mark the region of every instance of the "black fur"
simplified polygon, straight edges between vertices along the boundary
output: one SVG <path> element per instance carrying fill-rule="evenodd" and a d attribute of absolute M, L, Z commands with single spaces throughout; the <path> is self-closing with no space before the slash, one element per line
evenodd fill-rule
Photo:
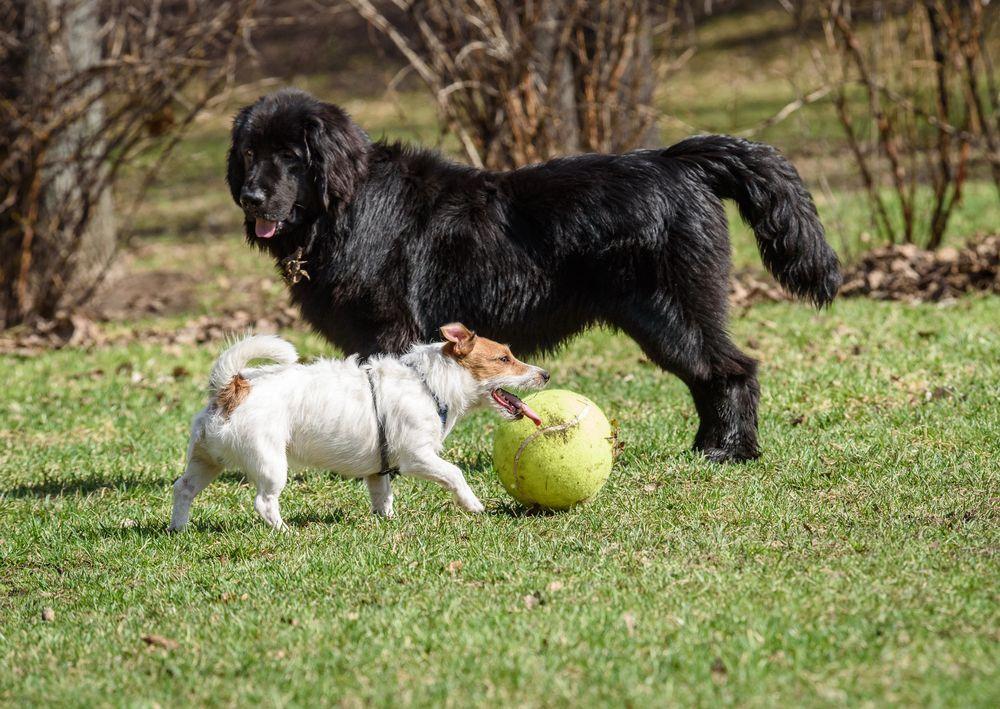
<path fill-rule="evenodd" d="M 726 136 L 693 137 L 666 149 L 561 158 L 509 172 L 488 172 L 449 162 L 435 153 L 390 142 L 371 142 L 341 110 L 301 92 L 284 90 L 262 98 L 237 116 L 229 160 L 229 185 L 238 203 L 245 187 L 264 188 L 264 204 L 246 210 L 248 239 L 286 263 L 290 257 L 303 261 L 308 277 L 290 287 L 307 321 L 332 342 L 350 353 L 400 352 L 414 342 L 434 339 L 442 322 L 459 321 L 510 344 L 517 353 L 550 349 L 591 324 L 608 324 L 628 332 L 655 363 L 680 377 L 690 389 L 701 420 L 694 446 L 714 460 L 745 460 L 758 457 L 756 362 L 731 343 L 726 326 L 730 246 L 722 198 L 735 199 L 745 220 L 753 227 L 764 264 L 785 288 L 822 306 L 833 299 L 841 282 L 837 258 L 827 243 L 810 196 L 793 166 L 768 146 Z M 273 239 L 255 238 L 254 217 L 285 220 Z"/>

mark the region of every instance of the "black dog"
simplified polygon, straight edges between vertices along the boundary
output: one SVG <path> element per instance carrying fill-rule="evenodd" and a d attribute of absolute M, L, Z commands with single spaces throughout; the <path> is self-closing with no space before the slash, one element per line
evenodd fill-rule
<path fill-rule="evenodd" d="M 290 277 L 292 297 L 313 327 L 348 353 L 400 352 L 415 342 L 433 340 L 442 322 L 461 321 L 509 344 L 518 352 L 547 350 L 593 323 L 618 327 L 634 338 L 655 363 L 680 377 L 689 387 L 701 420 L 694 446 L 715 461 L 739 461 L 758 457 L 756 362 L 731 343 L 726 326 L 730 246 L 722 198 L 735 200 L 744 219 L 753 227 L 763 263 L 785 288 L 822 306 L 834 298 L 841 281 L 836 255 L 826 242 L 813 202 L 794 167 L 769 146 L 725 136 L 692 137 L 669 148 L 615 155 L 579 155 L 502 173 L 477 170 L 448 161 L 436 153 L 370 139 L 342 110 L 299 91 L 283 90 L 260 99 L 235 117 L 227 177 L 233 198 L 244 208 L 248 240 L 271 253 Z"/>

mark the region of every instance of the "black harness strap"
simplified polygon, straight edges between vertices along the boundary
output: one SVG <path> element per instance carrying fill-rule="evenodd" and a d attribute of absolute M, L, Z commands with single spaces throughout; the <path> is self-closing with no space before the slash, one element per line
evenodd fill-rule
<path fill-rule="evenodd" d="M 409 364 L 403 363 L 408 367 L 416 374 L 423 384 L 427 392 L 435 404 L 439 418 L 441 421 L 443 432 L 447 427 L 447 421 L 449 410 L 447 406 L 440 401 L 436 395 L 430 388 L 425 378 L 414 367 Z"/>
<path fill-rule="evenodd" d="M 371 367 L 365 367 L 371 395 L 376 422 L 379 442 L 380 462 L 380 470 L 379 475 L 388 475 L 393 478 L 399 475 L 399 467 L 390 467 L 388 444 L 385 432 L 384 421 L 380 412 Z M 440 402 L 435 394 L 430 389 L 425 380 L 421 376 L 421 380 L 437 407 L 437 411 L 442 425 L 442 432 L 447 428 L 448 407 Z"/>
<path fill-rule="evenodd" d="M 380 463 L 380 468 L 379 475 L 390 475 L 392 478 L 399 474 L 398 468 L 390 468 L 388 461 L 389 457 L 387 440 L 385 435 L 384 424 L 378 405 L 374 382 L 372 376 L 372 367 L 366 367 L 366 372 L 372 400 L 377 427 L 377 432 L 379 441 Z"/>

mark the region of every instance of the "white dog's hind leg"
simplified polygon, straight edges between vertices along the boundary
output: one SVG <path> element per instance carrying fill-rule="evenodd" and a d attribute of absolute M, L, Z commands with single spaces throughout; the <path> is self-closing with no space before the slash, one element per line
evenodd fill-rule
<path fill-rule="evenodd" d="M 393 496 L 390 475 L 375 474 L 365 478 L 371 501 L 372 514 L 389 518 L 393 516 Z"/>
<path fill-rule="evenodd" d="M 184 528 L 189 521 L 191 506 L 194 498 L 217 477 L 222 470 L 220 466 L 199 451 L 193 449 L 184 474 L 173 485 L 173 507 L 169 531 L 178 531 Z"/>
<path fill-rule="evenodd" d="M 459 505 L 468 511 L 475 513 L 481 513 L 485 509 L 482 503 L 468 485 L 461 470 L 453 464 L 441 458 L 431 448 L 424 448 L 400 461 L 400 473 L 433 481 L 452 492 Z"/>
<path fill-rule="evenodd" d="M 279 497 L 286 484 L 288 466 L 287 461 L 283 457 L 262 464 L 251 476 L 257 485 L 257 492 L 254 502 L 254 508 L 267 523 L 277 530 L 284 532 L 287 528 L 281 517 L 279 502 Z"/>

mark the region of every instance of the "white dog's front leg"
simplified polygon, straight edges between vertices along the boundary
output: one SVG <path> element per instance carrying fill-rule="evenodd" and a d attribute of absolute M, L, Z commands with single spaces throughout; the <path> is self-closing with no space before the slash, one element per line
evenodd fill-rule
<path fill-rule="evenodd" d="M 474 493 L 467 483 L 461 470 L 456 466 L 440 457 L 430 448 L 426 448 L 400 461 L 400 473 L 433 481 L 452 492 L 459 505 L 468 511 L 475 513 L 483 512 L 485 508 L 482 503 Z"/>
<path fill-rule="evenodd" d="M 390 475 L 375 474 L 365 478 L 371 500 L 371 505 L 372 513 L 378 516 L 389 518 L 393 517 L 393 496 Z"/>

